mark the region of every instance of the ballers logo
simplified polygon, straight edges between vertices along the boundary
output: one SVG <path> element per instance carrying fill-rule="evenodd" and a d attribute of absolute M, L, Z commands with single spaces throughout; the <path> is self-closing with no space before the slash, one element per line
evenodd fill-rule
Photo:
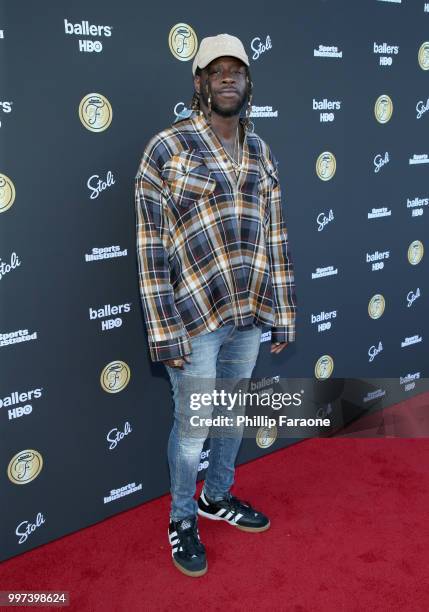
<path fill-rule="evenodd" d="M 15 199 L 15 189 L 14 185 L 12 181 L 9 177 L 5 175 L 0 173 L 0 213 L 4 212 L 10 208 L 13 204 Z"/>
<path fill-rule="evenodd" d="M 382 95 L 377 98 L 375 103 L 374 110 L 375 116 L 378 122 L 383 124 L 388 122 L 392 116 L 393 110 L 393 103 L 391 99 L 388 95 Z"/>
<path fill-rule="evenodd" d="M 372 319 L 376 319 L 380 318 L 383 314 L 385 309 L 385 300 L 382 294 L 375 294 L 370 300 L 368 306 L 368 311 L 369 315 Z"/>
<path fill-rule="evenodd" d="M 334 363 L 333 358 L 329 355 L 322 355 L 317 361 L 315 365 L 315 370 L 314 370 L 316 378 L 322 380 L 329 378 L 332 374 L 334 367 Z"/>
<path fill-rule="evenodd" d="M 336 171 L 336 160 L 334 155 L 330 152 L 322 152 L 318 157 L 316 163 L 316 171 L 317 175 L 321 180 L 326 181 L 330 180 L 334 175 Z"/>
<path fill-rule="evenodd" d="M 429 70 L 429 42 L 424 42 L 420 47 L 418 53 L 418 62 L 420 66 L 423 70 Z"/>
<path fill-rule="evenodd" d="M 274 426 L 266 426 L 260 427 L 257 431 L 255 440 L 257 444 L 260 448 L 265 449 L 269 447 L 274 443 L 277 438 L 278 433 L 277 426 L 273 425 Z"/>
<path fill-rule="evenodd" d="M 122 391 L 127 385 L 130 379 L 130 368 L 124 361 L 113 361 L 106 365 L 102 371 L 100 378 L 100 384 L 105 391 L 109 393 L 116 393 Z"/>
<path fill-rule="evenodd" d="M 16 454 L 9 463 L 7 471 L 9 479 L 15 484 L 27 484 L 36 478 L 41 472 L 43 465 L 43 459 L 40 453 L 35 450 L 24 450 Z"/>
<path fill-rule="evenodd" d="M 424 251 L 424 247 L 422 242 L 418 240 L 412 242 L 409 246 L 407 255 L 409 263 L 413 265 L 417 265 L 423 257 Z"/>
<path fill-rule="evenodd" d="M 111 123 L 113 114 L 111 105 L 107 98 L 100 94 L 96 93 L 89 93 L 81 101 L 79 105 L 79 117 L 84 127 L 93 132 L 99 132 L 103 131 L 109 127 Z"/>
<path fill-rule="evenodd" d="M 192 27 L 184 23 L 178 23 L 171 28 L 168 39 L 170 50 L 175 58 L 181 61 L 188 61 L 192 59 L 196 53 L 198 44 L 198 39 Z"/>

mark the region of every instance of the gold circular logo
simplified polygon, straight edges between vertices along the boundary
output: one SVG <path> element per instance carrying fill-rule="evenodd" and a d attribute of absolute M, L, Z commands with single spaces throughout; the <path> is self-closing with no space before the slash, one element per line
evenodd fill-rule
<path fill-rule="evenodd" d="M 325 181 L 329 180 L 334 176 L 336 169 L 336 160 L 334 155 L 330 152 L 322 152 L 318 157 L 316 163 L 316 171 L 317 175 L 321 180 Z"/>
<path fill-rule="evenodd" d="M 32 481 L 40 474 L 43 464 L 43 459 L 41 455 L 38 451 L 31 449 L 21 451 L 14 456 L 9 463 L 7 471 L 9 479 L 15 484 L 26 484 Z"/>
<path fill-rule="evenodd" d="M 268 426 L 263 426 L 258 429 L 256 435 L 256 442 L 259 447 L 263 449 L 270 447 L 274 443 L 277 438 L 278 433 L 276 424 L 270 427 Z"/>
<path fill-rule="evenodd" d="M 429 70 L 429 42 L 425 42 L 420 46 L 418 54 L 418 62 L 420 66 L 423 70 Z"/>
<path fill-rule="evenodd" d="M 79 105 L 79 116 L 84 127 L 93 132 L 99 132 L 103 131 L 109 127 L 112 120 L 113 111 L 110 103 L 106 97 L 97 93 L 90 93 L 83 97 Z"/>
<path fill-rule="evenodd" d="M 422 241 L 416 240 L 409 245 L 407 254 L 409 263 L 415 265 L 419 263 L 423 257 L 424 251 L 424 247 Z"/>
<path fill-rule="evenodd" d="M 0 174 L 0 213 L 4 212 L 10 208 L 13 204 L 15 199 L 15 189 L 14 185 L 12 181 L 9 177 L 4 174 Z"/>
<path fill-rule="evenodd" d="M 106 365 L 102 371 L 100 378 L 101 387 L 108 393 L 116 393 L 122 391 L 127 385 L 130 379 L 130 368 L 125 362 L 117 360 L 118 361 L 113 361 Z"/>
<path fill-rule="evenodd" d="M 385 308 L 385 300 L 382 294 L 375 294 L 370 300 L 368 306 L 368 310 L 369 316 L 373 319 L 377 319 L 381 317 L 384 312 Z"/>
<path fill-rule="evenodd" d="M 387 123 L 390 119 L 392 115 L 393 111 L 393 103 L 391 99 L 388 95 L 382 95 L 377 98 L 375 103 L 374 110 L 375 116 L 378 122 L 382 123 Z"/>
<path fill-rule="evenodd" d="M 333 371 L 334 367 L 334 363 L 333 358 L 329 355 L 322 355 L 317 361 L 315 365 L 315 377 L 322 380 L 330 377 Z"/>
<path fill-rule="evenodd" d="M 178 23 L 171 28 L 168 38 L 170 50 L 176 59 L 183 61 L 187 61 L 192 59 L 196 53 L 198 44 L 198 39 L 192 27 L 184 23 Z"/>

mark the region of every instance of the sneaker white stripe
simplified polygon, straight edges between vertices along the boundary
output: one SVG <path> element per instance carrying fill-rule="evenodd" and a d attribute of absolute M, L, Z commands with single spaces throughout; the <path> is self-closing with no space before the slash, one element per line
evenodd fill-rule
<path fill-rule="evenodd" d="M 239 513 L 234 517 L 233 522 L 236 522 L 234 523 L 238 522 L 243 515 L 240 513 Z"/>
<path fill-rule="evenodd" d="M 200 497 L 203 502 L 206 506 L 209 506 L 209 504 L 205 496 L 203 491 L 201 491 Z"/>
<path fill-rule="evenodd" d="M 222 508 L 216 512 L 216 516 L 223 516 L 223 515 L 226 511 L 226 509 Z"/>
<path fill-rule="evenodd" d="M 233 515 L 234 515 L 234 511 L 229 511 L 227 515 L 224 517 L 226 520 L 230 520 Z"/>

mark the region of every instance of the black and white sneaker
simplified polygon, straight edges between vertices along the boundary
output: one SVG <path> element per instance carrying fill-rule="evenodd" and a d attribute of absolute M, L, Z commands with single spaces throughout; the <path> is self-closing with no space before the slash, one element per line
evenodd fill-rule
<path fill-rule="evenodd" d="M 169 541 L 172 547 L 172 558 L 173 562 L 178 569 L 186 575 L 196 577 L 204 575 L 207 571 L 207 563 L 206 559 L 205 548 L 200 539 L 197 524 L 197 516 L 189 518 L 186 518 L 179 521 L 170 521 L 168 531 Z"/>
<path fill-rule="evenodd" d="M 198 514 L 207 518 L 214 520 L 223 520 L 236 527 L 245 531 L 258 532 L 266 530 L 270 527 L 270 521 L 265 515 L 255 510 L 248 502 L 240 500 L 230 494 L 223 499 L 218 501 L 211 501 L 202 490 L 198 502 Z"/>

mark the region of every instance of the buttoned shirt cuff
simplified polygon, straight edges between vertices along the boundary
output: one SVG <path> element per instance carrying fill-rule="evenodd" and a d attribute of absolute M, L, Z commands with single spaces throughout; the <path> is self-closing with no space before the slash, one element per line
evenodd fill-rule
<path fill-rule="evenodd" d="M 191 353 L 191 344 L 188 336 L 180 336 L 179 337 L 161 341 L 148 341 L 149 347 L 150 355 L 153 362 L 157 362 L 182 357 Z"/>
<path fill-rule="evenodd" d="M 282 343 L 287 342 L 291 342 L 295 341 L 295 326 L 289 325 L 291 326 L 287 326 L 275 327 L 271 328 L 271 343 L 277 342 L 281 342 Z"/>

